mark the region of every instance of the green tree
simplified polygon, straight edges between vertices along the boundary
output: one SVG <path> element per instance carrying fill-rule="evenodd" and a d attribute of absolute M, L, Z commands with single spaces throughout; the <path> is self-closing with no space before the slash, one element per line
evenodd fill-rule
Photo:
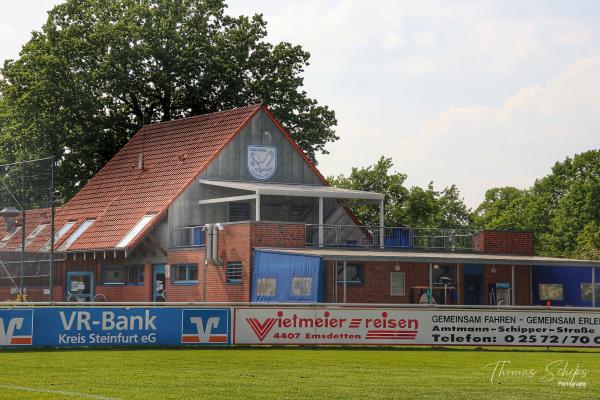
<path fill-rule="evenodd" d="M 456 186 L 452 185 L 440 191 L 435 190 L 431 181 L 426 189 L 415 186 L 407 189 L 404 185 L 407 175 L 391 171 L 393 164 L 391 159 L 382 156 L 375 165 L 362 168 L 353 168 L 349 176 L 330 177 L 329 181 L 333 186 L 357 190 L 372 191 L 384 194 L 385 226 L 401 226 L 447 228 L 466 228 L 470 222 L 470 211 L 465 205 Z M 362 223 L 376 227 L 379 223 L 379 212 L 377 207 L 360 204 L 355 204 L 351 202 L 349 206 Z"/>
<path fill-rule="evenodd" d="M 550 174 L 536 181 L 531 188 L 524 190 L 509 187 L 488 189 L 484 202 L 477 209 L 473 219 L 478 227 L 492 229 L 511 229 L 532 230 L 535 234 L 536 254 L 550 256 L 577 257 L 600 259 L 600 150 L 592 150 L 574 156 L 554 165 Z"/>
<path fill-rule="evenodd" d="M 266 102 L 312 160 L 318 151 L 325 153 L 325 144 L 338 139 L 333 129 L 337 122 L 333 110 L 319 104 L 304 91 L 302 73 L 308 64 L 309 54 L 299 46 L 284 42 L 273 44 L 266 41 L 266 23 L 261 15 L 232 17 L 225 14 L 224 0 L 69 0 L 51 9 L 41 32 L 34 32 L 29 42 L 24 45 L 18 59 L 6 61 L 1 71 L 0 90 L 0 162 L 54 155 L 60 156 L 58 186 L 67 196 L 71 195 L 108 161 L 141 126 L 148 123 L 216 111 L 259 102 Z"/>
<path fill-rule="evenodd" d="M 488 229 L 528 229 L 529 227 L 523 217 L 526 208 L 530 197 L 527 191 L 511 187 L 497 187 L 486 191 L 484 200 L 474 212 L 473 219 L 475 226 Z"/>
<path fill-rule="evenodd" d="M 384 204 L 384 208 L 385 212 L 384 219 L 386 226 L 398 226 L 401 222 L 401 211 L 407 195 L 408 191 L 403 185 L 407 176 L 404 174 L 396 172 L 389 172 L 393 165 L 391 158 L 386 158 L 382 156 L 373 166 L 369 166 L 365 168 L 352 168 L 351 174 L 347 177 L 343 175 L 336 177 L 329 177 L 328 180 L 332 186 L 350 189 L 377 192 L 385 195 Z M 366 205 L 362 203 L 356 203 L 350 202 L 349 204 L 352 210 L 359 220 L 364 224 L 372 226 L 379 226 L 379 208 L 372 205 Z"/>

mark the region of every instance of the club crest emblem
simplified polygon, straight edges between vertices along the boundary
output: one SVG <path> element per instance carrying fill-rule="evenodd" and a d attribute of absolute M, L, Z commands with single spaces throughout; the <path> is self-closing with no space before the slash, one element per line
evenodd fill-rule
<path fill-rule="evenodd" d="M 277 148 L 273 146 L 268 146 L 250 145 L 247 149 L 247 167 L 250 174 L 255 178 L 261 180 L 266 180 L 272 177 L 276 169 L 277 161 Z"/>

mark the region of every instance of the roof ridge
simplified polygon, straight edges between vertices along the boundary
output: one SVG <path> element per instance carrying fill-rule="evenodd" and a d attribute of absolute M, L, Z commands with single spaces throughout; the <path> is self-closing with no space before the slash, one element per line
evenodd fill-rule
<path fill-rule="evenodd" d="M 196 119 L 202 117 L 212 116 L 213 114 L 217 114 L 236 111 L 238 110 L 247 109 L 258 108 L 262 107 L 265 103 L 255 103 L 253 104 L 249 104 L 245 106 L 242 106 L 224 110 L 207 113 L 176 118 L 166 121 L 151 122 L 151 123 L 145 125 L 140 128 L 140 131 L 147 127 L 153 127 L 159 125 L 176 122 L 184 120 L 188 121 L 192 119 Z"/>

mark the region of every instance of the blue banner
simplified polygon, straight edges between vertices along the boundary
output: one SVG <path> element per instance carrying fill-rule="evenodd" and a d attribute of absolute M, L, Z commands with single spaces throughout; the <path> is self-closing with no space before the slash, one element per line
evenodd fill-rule
<path fill-rule="evenodd" d="M 22 308 L 0 309 L 0 347 L 76 347 L 99 346 L 171 346 L 194 345 L 231 345 L 231 313 L 229 308 L 127 307 L 41 307 L 39 308 Z"/>

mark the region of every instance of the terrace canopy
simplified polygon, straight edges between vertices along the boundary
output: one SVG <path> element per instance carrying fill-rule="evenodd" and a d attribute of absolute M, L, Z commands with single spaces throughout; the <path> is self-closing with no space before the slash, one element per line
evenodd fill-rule
<path fill-rule="evenodd" d="M 338 188 L 328 186 L 310 185 L 245 182 L 225 181 L 209 180 L 199 179 L 200 184 L 208 185 L 251 192 L 252 194 L 237 196 L 199 200 L 199 205 L 223 203 L 254 199 L 256 202 L 256 220 L 260 222 L 260 195 L 266 195 L 319 198 L 319 245 L 323 247 L 323 220 L 324 216 L 323 209 L 323 198 L 346 199 L 357 199 L 378 202 L 380 211 L 380 234 L 381 238 L 380 243 L 383 244 L 384 226 L 384 195 L 380 193 Z"/>

